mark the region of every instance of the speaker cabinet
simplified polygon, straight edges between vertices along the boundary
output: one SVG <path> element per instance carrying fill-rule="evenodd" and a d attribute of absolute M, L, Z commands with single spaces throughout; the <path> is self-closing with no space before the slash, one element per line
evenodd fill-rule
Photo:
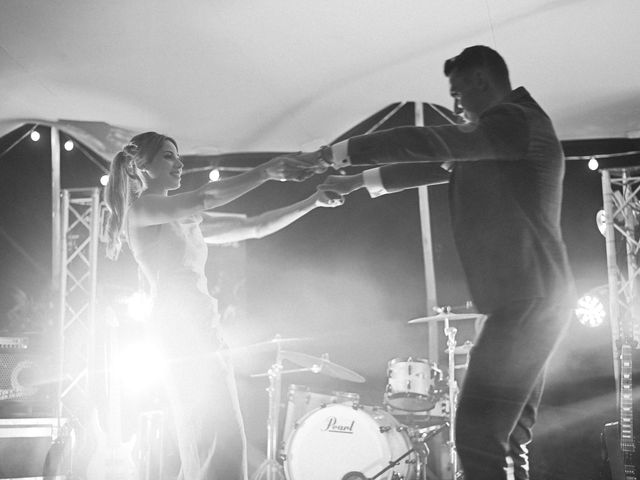
<path fill-rule="evenodd" d="M 24 337 L 0 337 L 0 418 L 19 417 L 44 417 L 53 416 L 55 411 L 56 371 L 56 362 L 54 358 L 46 349 Z"/>

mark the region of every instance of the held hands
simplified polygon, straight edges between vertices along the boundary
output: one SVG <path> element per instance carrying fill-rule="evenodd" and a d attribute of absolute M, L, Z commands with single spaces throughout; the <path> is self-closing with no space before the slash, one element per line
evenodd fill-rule
<path fill-rule="evenodd" d="M 340 195 L 333 192 L 328 192 L 318 191 L 314 194 L 315 200 L 315 207 L 324 207 L 333 208 L 344 204 L 344 198 Z"/>
<path fill-rule="evenodd" d="M 263 165 L 264 172 L 268 179 L 283 181 L 303 181 L 315 174 L 322 173 L 327 170 L 327 164 L 323 162 L 318 151 L 314 152 L 300 152 L 279 156 L 272 159 Z"/>
<path fill-rule="evenodd" d="M 357 174 L 353 175 L 347 175 L 343 176 L 339 175 L 331 175 L 326 178 L 323 184 L 321 184 L 317 187 L 319 191 L 327 193 L 331 192 L 340 195 L 348 195 L 354 191 L 364 187 L 364 180 L 362 174 Z"/>

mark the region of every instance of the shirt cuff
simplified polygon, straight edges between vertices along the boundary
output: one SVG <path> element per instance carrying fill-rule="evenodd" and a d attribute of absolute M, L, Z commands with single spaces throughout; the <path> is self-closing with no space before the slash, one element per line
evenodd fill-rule
<path fill-rule="evenodd" d="M 388 192 L 383 185 L 382 180 L 380 173 L 380 168 L 372 168 L 362 172 L 363 178 L 363 182 L 365 187 L 368 191 L 371 197 L 371 198 L 375 198 L 387 194 Z"/>
<path fill-rule="evenodd" d="M 348 139 L 337 143 L 331 146 L 331 149 L 333 158 L 333 162 L 332 164 L 333 168 L 338 169 L 345 167 L 352 165 L 351 164 L 348 154 Z"/>

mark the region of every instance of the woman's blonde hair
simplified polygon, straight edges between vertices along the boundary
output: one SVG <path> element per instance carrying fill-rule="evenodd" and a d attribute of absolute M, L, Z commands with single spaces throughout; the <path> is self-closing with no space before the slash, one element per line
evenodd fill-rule
<path fill-rule="evenodd" d="M 132 203 L 139 197 L 143 187 L 143 183 L 139 171 L 152 161 L 155 156 L 162 147 L 165 141 L 169 141 L 177 147 L 175 140 L 170 137 L 154 132 L 146 132 L 135 136 L 116 155 L 111 163 L 108 182 L 105 192 L 105 199 L 108 209 L 106 220 L 107 248 L 107 257 L 116 260 L 122 248 L 122 241 L 125 236 L 125 221 L 127 210 Z"/>

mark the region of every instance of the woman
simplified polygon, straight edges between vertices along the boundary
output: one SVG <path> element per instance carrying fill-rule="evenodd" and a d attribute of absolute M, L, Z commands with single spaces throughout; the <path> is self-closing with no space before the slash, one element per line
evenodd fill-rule
<path fill-rule="evenodd" d="M 214 298 L 209 295 L 204 270 L 207 254 L 206 240 L 215 243 L 261 237 L 282 228 L 318 206 L 335 206 L 343 203 L 341 198 L 330 199 L 320 192 L 301 202 L 248 219 L 235 217 L 217 219 L 215 215 L 201 215 L 207 210 L 226 204 L 268 181 L 302 181 L 315 173 L 307 164 L 295 160 L 276 158 L 232 178 L 206 184 L 195 190 L 170 196 L 167 192 L 179 188 L 183 164 L 174 139 L 153 132 L 134 136 L 112 162 L 106 196 L 110 214 L 108 221 L 108 256 L 117 258 L 123 239 L 127 241 L 140 268 L 149 282 L 153 301 L 153 330 L 169 356 L 168 393 L 174 418 L 182 467 L 180 476 L 186 480 L 246 480 L 246 443 L 233 372 L 224 353 Z M 203 217 L 208 219 L 202 229 Z"/>

